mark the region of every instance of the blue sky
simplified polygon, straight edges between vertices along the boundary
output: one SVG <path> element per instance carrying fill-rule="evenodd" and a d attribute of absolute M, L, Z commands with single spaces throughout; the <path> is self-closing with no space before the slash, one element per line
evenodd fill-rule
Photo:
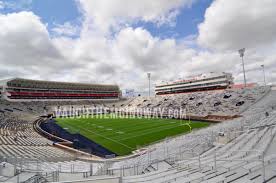
<path fill-rule="evenodd" d="M 1 1 L 8 4 L 0 11 L 4 14 L 23 11 L 31 11 L 41 18 L 41 21 L 46 24 L 49 31 L 51 34 L 51 29 L 58 24 L 62 25 L 66 22 L 69 22 L 73 25 L 81 26 L 82 14 L 80 11 L 77 1 L 73 0 L 3 0 Z M 149 31 L 153 36 L 164 38 L 168 38 L 172 37 L 178 39 L 180 39 L 190 35 L 198 35 L 198 24 L 204 20 L 204 13 L 207 7 L 209 7 L 212 1 L 213 0 L 199 0 L 194 3 L 188 8 L 182 8 L 176 18 L 176 24 L 172 26 L 166 24 L 159 26 L 154 23 L 150 22 L 146 23 L 141 21 L 133 25 L 133 27 L 142 27 Z"/>
<path fill-rule="evenodd" d="M 198 27 L 197 27 L 199 23 L 203 22 L 205 10 L 209 7 L 212 1 L 213 0 L 202 0 L 195 3 L 189 8 L 181 9 L 181 10 L 176 18 L 176 24 L 173 26 L 168 25 L 158 26 L 153 23 L 141 23 L 137 25 L 137 27 L 141 26 L 145 27 L 148 31 L 150 31 L 152 35 L 157 36 L 163 38 L 173 37 L 177 39 L 180 39 L 186 37 L 190 35 L 197 35 L 198 33 Z"/>
<path fill-rule="evenodd" d="M 65 22 L 69 22 L 74 25 L 80 25 L 81 19 L 82 19 L 82 15 L 75 0 L 1 0 L 4 4 L 4 8 L 0 10 L 1 13 L 5 14 L 9 13 L 13 13 L 23 11 L 31 11 L 35 14 L 40 17 L 42 22 L 47 25 L 48 30 L 51 34 L 51 29 L 57 25 L 60 24 L 64 24 Z"/>
<path fill-rule="evenodd" d="M 43 22 L 48 23 L 50 24 L 54 22 L 62 24 L 63 23 L 67 21 L 73 21 L 77 19 L 77 18 L 81 16 L 81 14 L 78 9 L 76 2 L 73 0 L 34 0 L 3 0 L 1 1 L 8 4 L 0 11 L 5 14 L 22 11 L 31 11 L 33 12 L 40 17 L 41 17 Z"/>
<path fill-rule="evenodd" d="M 41 17 L 43 22 L 48 23 L 49 27 L 53 25 L 53 23 L 59 24 L 62 24 L 69 21 L 70 22 L 76 22 L 81 16 L 81 14 L 78 9 L 76 2 L 73 0 L 39 0 L 37 1 L 33 1 L 31 10 L 37 15 Z"/>

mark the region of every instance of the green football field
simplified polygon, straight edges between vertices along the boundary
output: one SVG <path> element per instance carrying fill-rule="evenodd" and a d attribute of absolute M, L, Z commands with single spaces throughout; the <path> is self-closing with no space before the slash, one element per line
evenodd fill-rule
<path fill-rule="evenodd" d="M 134 150 L 142 146 L 144 146 L 163 139 L 167 137 L 178 135 L 178 134 L 190 132 L 190 129 L 194 129 L 199 128 L 206 127 L 210 124 L 206 122 L 191 121 L 189 125 L 188 121 L 183 120 L 167 119 L 160 119 L 154 118 L 150 119 L 144 118 L 111 118 L 111 115 L 105 115 L 103 119 L 102 116 L 92 116 L 89 118 L 57 118 L 56 120 L 58 125 L 69 131 L 71 133 L 79 133 L 84 136 L 90 139 L 108 149 L 118 155 L 125 155 L 129 154 Z"/>

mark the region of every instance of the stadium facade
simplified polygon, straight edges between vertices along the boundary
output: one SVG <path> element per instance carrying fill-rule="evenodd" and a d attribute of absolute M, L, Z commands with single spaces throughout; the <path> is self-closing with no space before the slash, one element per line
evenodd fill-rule
<path fill-rule="evenodd" d="M 12 101 L 19 101 L 28 100 L 26 101 L 39 100 L 118 100 L 121 95 L 121 92 L 119 86 L 115 85 L 92 84 L 82 83 L 62 82 L 34 80 L 18 78 L 14 78 L 0 81 L 1 94 L 2 98 Z"/>
<path fill-rule="evenodd" d="M 156 95 L 171 94 L 181 93 L 198 91 L 213 90 L 221 89 L 225 89 L 229 87 L 233 84 L 233 79 L 232 74 L 223 72 L 221 73 L 212 73 L 214 72 L 206 74 L 201 74 L 197 76 L 189 78 L 190 79 L 181 80 L 170 82 L 164 82 L 156 85 L 155 90 Z"/>

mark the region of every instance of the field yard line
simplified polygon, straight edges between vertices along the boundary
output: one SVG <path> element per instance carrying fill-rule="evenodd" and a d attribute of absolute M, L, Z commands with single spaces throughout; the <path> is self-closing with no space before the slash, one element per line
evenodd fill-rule
<path fill-rule="evenodd" d="M 139 131 L 145 131 L 152 128 L 153 130 L 156 127 L 160 127 L 160 124 L 157 124 L 156 122 L 156 124 L 144 126 L 131 125 L 127 125 L 129 126 L 125 128 L 116 129 L 124 132 L 127 133 L 125 134 Z M 110 131 L 108 134 L 111 134 L 113 139 L 114 136 L 116 138 L 120 136 L 120 135 L 113 133 L 113 136 L 111 133 Z M 163 127 L 166 126 L 165 124 Z M 129 127 L 131 126 L 131 128 Z"/>
<path fill-rule="evenodd" d="M 171 125 L 173 124 L 170 124 L 162 126 L 158 125 L 152 126 L 151 128 L 145 127 L 147 128 L 142 128 L 142 130 L 139 130 L 139 135 L 141 134 L 140 131 L 143 132 L 142 135 L 145 134 L 157 132 L 164 130 L 173 128 L 178 126 L 180 126 L 175 124 Z M 128 131 L 123 131 L 127 134 L 129 133 L 132 134 L 134 133 L 131 132 L 135 131 L 133 132 L 137 132 L 137 130 L 130 130 Z M 112 136 L 112 138 L 114 137 L 114 139 L 120 138 L 120 136 L 116 135 L 116 136 Z M 132 137 L 136 137 L 137 135 L 136 136 L 135 134 L 131 136 L 131 135 L 126 138 L 127 139 Z"/>
<path fill-rule="evenodd" d="M 178 126 L 173 126 L 173 127 L 161 129 L 162 130 L 153 131 L 145 133 L 144 133 L 137 135 L 125 138 L 121 139 L 123 140 L 126 140 L 132 138 L 142 136 L 148 134 L 157 132 L 170 129 L 177 127 L 180 127 Z"/>
<path fill-rule="evenodd" d="M 109 125 L 114 129 L 112 130 L 125 131 L 123 132 L 128 133 L 130 132 L 139 130 L 146 131 L 145 129 L 153 128 L 158 127 L 160 127 L 160 122 L 155 122 L 145 121 L 147 122 L 142 122 L 142 123 L 140 122 L 138 123 L 141 123 L 139 127 L 138 125 L 136 128 L 131 128 L 131 130 L 126 131 L 124 130 L 129 128 L 129 126 L 128 125 L 122 124 L 120 125 L 123 126 L 128 126 L 124 128 L 122 128 L 117 129 L 117 126 L 115 129 L 114 126 Z M 105 129 L 107 126 L 104 125 L 105 128 L 102 129 L 98 131 L 105 133 L 103 134 L 108 135 L 110 135 L 112 139 L 116 140 L 116 138 L 118 138 L 123 134 L 115 134 L 115 133 L 110 131 L 106 131 Z M 97 126 L 103 123 L 95 123 Z M 84 122 L 86 121 L 78 120 L 76 121 Z M 147 127 L 140 126 L 142 125 L 147 125 Z M 166 124 L 171 126 L 173 124 Z M 111 124 L 112 124 L 112 122 L 108 122 Z M 134 125 L 132 126 L 136 127 Z M 150 123 L 151 125 L 149 125 Z M 165 127 L 165 124 L 164 125 Z"/>
<path fill-rule="evenodd" d="M 123 129 L 128 129 L 129 127 L 130 126 L 126 125 L 126 122 L 122 122 L 124 123 L 120 123 L 119 125 L 116 125 L 116 128 Z M 107 126 L 106 124 L 103 126 L 107 127 L 111 127 L 114 128 L 114 122 L 112 121 L 113 122 L 109 122 Z M 139 124 L 141 128 L 141 125 L 148 124 L 149 124 L 149 122 L 138 122 L 141 124 Z M 152 126 L 156 126 L 155 125 L 154 123 L 150 123 L 153 124 Z M 133 123 L 131 122 L 129 123 L 127 124 L 129 124 Z M 135 121 L 134 123 L 136 123 Z M 100 122 L 99 124 L 101 124 Z"/>
<path fill-rule="evenodd" d="M 78 127 L 79 128 L 85 131 L 88 131 L 102 137 L 109 140 L 124 146 L 128 148 L 129 149 L 133 150 L 134 149 L 118 141 L 112 139 L 99 134 L 94 132 L 90 130 L 88 130 L 84 128 Z M 72 126 L 67 124 L 67 125 L 72 127 Z"/>
<path fill-rule="evenodd" d="M 85 130 L 95 134 L 109 140 L 124 146 L 128 148 L 129 149 L 133 150 L 133 148 L 128 146 L 127 145 L 115 140 L 104 136 L 96 133 L 90 130 L 84 129 Z"/>

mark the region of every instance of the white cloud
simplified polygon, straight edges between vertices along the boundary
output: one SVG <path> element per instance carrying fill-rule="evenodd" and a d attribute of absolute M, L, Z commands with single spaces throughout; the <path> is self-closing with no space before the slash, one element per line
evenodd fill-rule
<path fill-rule="evenodd" d="M 42 60 L 50 62 L 51 59 L 59 57 L 59 53 L 51 42 L 46 27 L 41 23 L 39 18 L 30 12 L 22 12 L 18 13 L 14 13 L 5 15 L 0 15 L 0 51 L 0 63 L 7 65 L 16 65 L 19 63 L 22 65 L 27 65 L 32 64 L 34 65 L 41 64 Z"/>
<path fill-rule="evenodd" d="M 48 32 L 45 25 L 41 22 L 39 18 L 31 12 L 21 12 L 17 13 L 13 13 L 5 15 L 0 15 L 0 61 L 1 69 L 18 77 L 25 77 L 41 79 L 46 79 L 50 78 L 51 74 L 64 70 L 72 69 L 78 65 L 77 63 L 65 58 L 62 51 L 59 50 L 54 41 L 50 39 Z M 10 74 L 6 74 L 9 76 Z"/>
<path fill-rule="evenodd" d="M 205 19 L 203 23 L 199 25 L 199 33 L 198 42 L 202 45 L 209 48 L 213 49 L 226 50 L 236 50 L 243 47 L 250 48 L 256 48 L 275 43 L 276 39 L 275 35 L 276 33 L 276 13 L 275 9 L 276 5 L 276 0 L 233 0 L 229 1 L 219 0 L 215 0 L 211 5 L 206 11 L 205 15 Z"/>
<path fill-rule="evenodd" d="M 246 47 L 245 58 L 245 66 L 247 73 L 247 79 L 251 82 L 262 82 L 263 79 L 262 72 L 260 65 L 264 64 L 266 68 L 266 73 L 268 82 L 274 82 L 275 84 L 276 75 L 274 74 L 276 66 L 276 57 L 275 53 L 276 45 L 276 36 L 275 38 L 276 30 L 276 13 L 275 9 L 276 5 L 276 1 L 272 0 L 265 0 L 261 1 L 257 0 L 230 0 L 232 1 L 215 0 L 205 12 L 205 19 L 199 26 L 199 35 L 197 40 L 200 45 L 206 48 L 213 50 L 213 56 L 207 59 L 208 61 L 208 65 L 212 65 L 213 60 L 216 58 L 214 53 L 226 53 L 234 53 L 220 58 L 220 62 L 216 63 L 216 68 L 224 67 L 224 69 L 232 71 L 238 82 L 243 81 L 243 78 L 240 58 L 236 58 L 238 48 Z M 232 61 L 228 59 L 232 57 Z"/>
<path fill-rule="evenodd" d="M 72 23 L 68 22 L 63 23 L 65 24 L 59 24 L 55 25 L 55 26 L 51 31 L 57 36 L 75 36 L 79 35 L 80 29 L 81 28 L 77 25 L 72 25 Z"/>
<path fill-rule="evenodd" d="M 88 31 L 77 38 L 73 39 L 65 36 L 73 35 L 76 31 L 70 23 L 58 26 L 53 31 L 61 35 L 50 38 L 49 34 L 45 26 L 35 14 L 28 12 L 21 12 L 5 15 L 1 15 L 0 22 L 0 35 L 1 41 L 0 46 L 1 50 L 0 55 L 1 60 L 0 64 L 7 68 L 14 68 L 10 72 L 12 75 L 37 79 L 60 80 L 86 82 L 88 81 L 108 83 L 118 83 L 124 88 L 135 88 L 140 90 L 144 88 L 146 77 L 145 73 L 149 71 L 153 72 L 153 78 L 158 78 L 157 75 L 166 70 L 170 69 L 171 73 L 166 75 L 166 79 L 173 76 L 174 64 L 179 61 L 178 57 L 183 58 L 193 54 L 193 50 L 188 49 L 182 52 L 180 47 L 176 45 L 175 39 L 167 39 L 163 40 L 157 37 L 153 37 L 148 31 L 142 28 L 121 27 L 113 37 L 107 36 L 97 29 L 86 29 L 86 20 L 83 24 L 82 31 Z M 175 11 L 179 3 L 185 1 L 174 1 L 171 6 L 165 7 L 162 3 L 156 7 L 152 7 L 143 14 L 142 7 L 148 5 L 148 1 L 140 4 L 140 10 L 128 17 L 126 10 L 123 14 L 118 14 L 122 19 L 134 21 L 138 19 L 146 21 L 164 22 L 172 18 L 170 14 Z M 108 21 L 111 20 L 113 15 L 106 15 Z M 164 1 L 166 5 L 172 2 Z M 170 59 L 170 67 L 166 66 L 168 63 Z M 151 12 L 152 9 L 157 12 Z"/>
<path fill-rule="evenodd" d="M 115 4 L 108 2 L 105 10 L 102 1 L 89 1 L 81 0 L 82 6 L 85 10 L 85 19 L 81 27 L 77 28 L 69 23 L 57 26 L 51 31 L 55 31 L 56 36 L 50 37 L 46 27 L 41 21 L 39 17 L 30 12 L 21 12 L 4 15 L 0 15 L 0 78 L 11 76 L 26 77 L 36 79 L 84 82 L 111 83 L 117 83 L 123 88 L 133 88 L 139 91 L 147 90 L 147 71 L 152 73 L 153 83 L 163 80 L 172 80 L 196 74 L 214 71 L 220 71 L 233 72 L 237 82 L 242 81 L 241 62 L 233 44 L 238 44 L 232 36 L 233 41 L 226 40 L 229 38 L 209 40 L 208 34 L 205 38 L 201 32 L 210 20 L 207 15 L 211 8 L 207 11 L 205 20 L 200 29 L 199 40 L 207 40 L 208 47 L 222 50 L 234 47 L 236 51 L 211 51 L 199 49 L 195 43 L 196 35 L 189 36 L 180 40 L 169 38 L 163 39 L 153 35 L 143 27 L 133 28 L 130 24 L 138 20 L 165 24 L 170 18 L 170 14 L 177 11 L 180 7 L 187 6 L 191 1 L 163 1 L 157 5 L 152 1 L 133 1 L 133 5 L 117 0 Z M 247 49 L 245 58 L 248 80 L 252 82 L 256 81 L 261 82 L 262 74 L 260 70 L 260 64 L 266 64 L 268 82 L 275 80 L 276 56 L 272 51 L 266 53 L 252 49 Z M 121 24 L 125 24 L 114 32 L 110 33 L 109 26 L 116 26 Z M 82 31 L 79 37 L 71 38 L 78 30 Z M 87 19 L 93 20 L 92 26 L 100 26 L 91 28 Z M 215 32 L 220 32 L 220 27 L 211 29 Z M 107 33 L 102 33 L 101 29 L 107 29 Z M 263 44 L 269 44 L 266 40 Z M 213 42 L 219 42 L 213 46 Z M 143 7 L 147 7 L 144 11 Z M 161 17 L 165 17 L 166 21 Z M 265 34 L 270 34 L 264 31 Z"/>
<path fill-rule="evenodd" d="M 174 19 L 178 13 L 179 8 L 186 6 L 190 6 L 195 0 L 160 0 L 156 1 L 146 0 L 133 1 L 125 0 L 103 0 L 99 1 L 95 0 L 79 0 L 81 8 L 83 9 L 86 18 L 86 22 L 90 27 L 92 23 L 93 28 L 97 28 L 103 31 L 107 31 L 111 27 L 116 30 L 120 25 L 125 25 L 139 20 L 147 22 L 153 22 L 159 24 L 171 24 Z"/>

